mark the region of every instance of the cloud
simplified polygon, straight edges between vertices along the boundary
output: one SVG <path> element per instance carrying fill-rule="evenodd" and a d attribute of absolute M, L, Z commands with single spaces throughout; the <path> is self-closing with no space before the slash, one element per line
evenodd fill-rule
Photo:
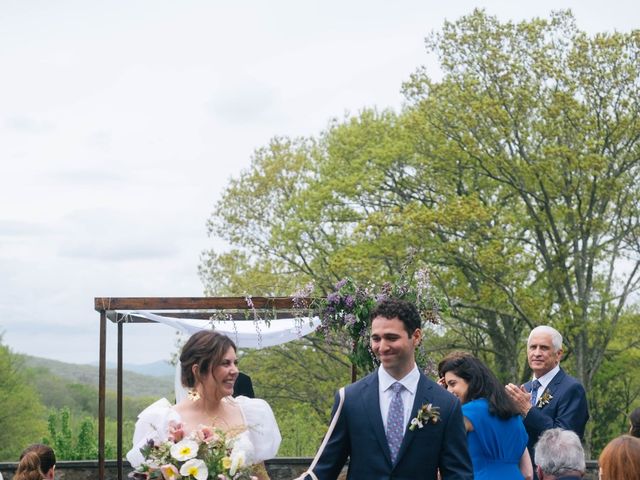
<path fill-rule="evenodd" d="M 171 245 L 161 244 L 156 245 L 140 240 L 136 240 L 132 242 L 128 240 L 126 232 L 122 232 L 123 239 L 104 238 L 86 239 L 73 243 L 65 245 L 59 250 L 59 254 L 64 257 L 82 259 L 89 259 L 105 261 L 121 261 L 142 260 L 165 259 L 178 255 L 178 249 Z"/>
<path fill-rule="evenodd" d="M 54 125 L 49 122 L 40 120 L 26 116 L 19 115 L 17 116 L 11 116 L 5 120 L 5 126 L 10 129 L 29 134 L 43 134 L 54 130 Z"/>
<path fill-rule="evenodd" d="M 91 184 L 96 185 L 109 185 L 127 181 L 126 177 L 118 173 L 95 169 L 81 168 L 74 169 L 60 170 L 44 174 L 46 178 L 66 184 L 74 186 Z"/>
<path fill-rule="evenodd" d="M 63 241 L 59 243 L 58 254 L 63 257 L 75 259 L 122 262 L 127 261 L 165 259 L 173 258 L 180 253 L 174 237 L 167 235 L 167 225 L 163 223 L 155 224 L 150 224 L 146 218 L 141 218 L 126 211 L 102 208 L 75 210 L 64 217 L 61 223 L 61 233 Z"/>
<path fill-rule="evenodd" d="M 47 231 L 44 227 L 38 224 L 30 222 L 7 220 L 0 219 L 0 236 L 26 236 L 36 234 L 40 234 Z"/>
<path fill-rule="evenodd" d="M 212 98 L 207 104 L 208 111 L 222 120 L 237 123 L 258 123 L 270 115 L 276 113 L 273 108 L 277 103 L 279 95 L 275 89 L 250 78 L 241 78 L 231 84 L 224 85 L 215 91 Z"/>
<path fill-rule="evenodd" d="M 112 133 L 108 131 L 100 130 L 101 131 L 96 131 L 89 135 L 87 141 L 88 145 L 99 150 L 107 152 L 110 151 L 112 143 L 113 137 Z"/>

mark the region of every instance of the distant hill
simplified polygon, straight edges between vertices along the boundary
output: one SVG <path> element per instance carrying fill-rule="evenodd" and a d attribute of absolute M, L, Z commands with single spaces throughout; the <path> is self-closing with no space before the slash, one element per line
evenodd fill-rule
<path fill-rule="evenodd" d="M 123 382 L 123 394 L 132 397 L 173 397 L 174 368 L 167 363 L 165 367 L 160 361 L 153 364 L 137 366 L 140 371 L 154 372 L 150 374 L 144 374 L 124 369 Z M 98 367 L 94 365 L 84 365 L 67 363 L 49 359 L 21 354 L 19 356 L 23 361 L 25 367 L 37 370 L 41 372 L 46 371 L 68 382 L 98 387 Z M 107 368 L 106 379 L 106 389 L 116 391 L 116 368 Z M 160 372 L 166 372 L 169 374 L 156 375 Z"/>
<path fill-rule="evenodd" d="M 173 376 L 175 373 L 175 366 L 171 365 L 168 361 L 163 361 L 158 361 L 145 364 L 124 364 L 123 366 L 124 370 L 144 375 L 156 377 L 164 377 Z M 107 362 L 107 368 L 115 370 L 117 366 L 115 362 Z M 89 365 L 97 367 L 99 363 L 95 362 Z"/>

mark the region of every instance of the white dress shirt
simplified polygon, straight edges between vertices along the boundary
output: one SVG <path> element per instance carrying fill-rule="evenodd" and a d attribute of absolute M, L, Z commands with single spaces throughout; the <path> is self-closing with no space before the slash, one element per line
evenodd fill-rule
<path fill-rule="evenodd" d="M 558 365 L 551 370 L 537 379 L 541 385 L 537 391 L 537 400 L 539 401 L 547 387 L 552 380 L 560 370 L 560 366 Z M 534 375 L 534 379 L 536 379 Z"/>
<path fill-rule="evenodd" d="M 420 374 L 416 364 L 414 367 L 402 380 L 396 380 L 380 366 L 378 370 L 379 390 L 379 401 L 383 424 L 385 431 L 387 426 L 387 418 L 390 405 L 393 395 L 391 385 L 397 382 L 401 383 L 404 387 L 401 392 L 401 396 L 403 404 L 404 414 L 404 426 L 408 425 L 410 419 L 417 413 L 412 411 L 418 383 L 420 378 Z"/>

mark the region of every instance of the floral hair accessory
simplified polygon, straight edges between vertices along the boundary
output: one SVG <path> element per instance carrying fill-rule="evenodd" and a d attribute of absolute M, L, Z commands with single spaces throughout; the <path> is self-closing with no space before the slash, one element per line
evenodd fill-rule
<path fill-rule="evenodd" d="M 537 408 L 542 408 L 548 404 L 549 404 L 553 397 L 547 388 L 539 399 L 537 403 Z"/>
<path fill-rule="evenodd" d="M 433 423 L 437 423 L 440 418 L 439 407 L 434 406 L 430 403 L 424 404 L 418 409 L 416 417 L 412 419 L 410 423 L 409 430 L 414 431 L 416 428 L 421 429 L 426 424 L 430 422 Z"/>

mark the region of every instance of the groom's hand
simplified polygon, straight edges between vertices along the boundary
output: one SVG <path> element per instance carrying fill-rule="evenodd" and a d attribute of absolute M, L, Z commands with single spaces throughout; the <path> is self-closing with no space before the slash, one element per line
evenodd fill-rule
<path fill-rule="evenodd" d="M 531 407 L 531 394 L 524 389 L 524 385 L 519 387 L 509 382 L 505 387 L 506 392 L 515 404 L 517 408 L 523 417 L 525 417 L 529 411 Z"/>

